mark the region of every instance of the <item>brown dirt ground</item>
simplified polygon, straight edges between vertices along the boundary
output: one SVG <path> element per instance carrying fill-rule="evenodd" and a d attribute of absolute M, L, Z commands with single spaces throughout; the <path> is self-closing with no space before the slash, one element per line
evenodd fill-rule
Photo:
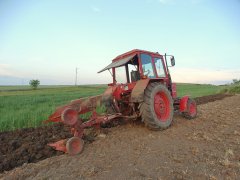
<path fill-rule="evenodd" d="M 63 155 L 52 157 L 36 163 L 25 164 L 13 170 L 0 174 L 1 179 L 75 179 L 213 179 L 240 179 L 240 95 L 236 95 L 219 101 L 212 102 L 198 106 L 199 113 L 197 118 L 191 121 L 184 119 L 179 115 L 175 115 L 174 122 L 172 126 L 168 129 L 163 131 L 151 131 L 144 127 L 142 123 L 130 123 L 108 129 L 98 135 L 93 143 L 86 143 L 83 153 L 75 156 Z"/>

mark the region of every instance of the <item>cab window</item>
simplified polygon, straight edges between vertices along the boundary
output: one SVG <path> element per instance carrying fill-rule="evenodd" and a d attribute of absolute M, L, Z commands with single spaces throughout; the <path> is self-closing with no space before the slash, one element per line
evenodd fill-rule
<path fill-rule="evenodd" d="M 143 74 L 149 77 L 150 78 L 154 78 L 156 77 L 154 73 L 152 63 L 152 59 L 150 55 L 145 54 L 141 54 L 140 56 L 141 58 L 142 68 L 143 70 Z"/>
<path fill-rule="evenodd" d="M 127 83 L 126 73 L 125 66 L 120 66 L 122 67 L 119 67 L 115 69 L 115 79 L 117 82 L 118 83 L 125 83 L 123 84 Z"/>
<path fill-rule="evenodd" d="M 156 69 L 158 76 L 159 77 L 166 77 L 165 70 L 164 72 L 163 62 L 161 58 L 154 58 L 154 61 Z"/>

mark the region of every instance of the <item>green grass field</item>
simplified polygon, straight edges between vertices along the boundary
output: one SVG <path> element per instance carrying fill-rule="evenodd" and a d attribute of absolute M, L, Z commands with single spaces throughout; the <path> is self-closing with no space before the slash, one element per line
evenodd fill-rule
<path fill-rule="evenodd" d="M 177 92 L 179 97 L 186 95 L 190 95 L 192 97 L 198 97 L 205 96 L 213 94 L 219 93 L 222 88 L 223 90 L 223 86 L 219 86 L 204 84 L 190 84 L 180 83 L 178 84 L 177 85 Z"/>
<path fill-rule="evenodd" d="M 31 127 L 36 127 L 41 125 L 43 120 L 46 120 L 50 114 L 54 111 L 57 106 L 63 105 L 71 100 L 83 97 L 91 96 L 96 95 L 103 93 L 107 86 L 105 85 L 88 85 L 84 86 L 41 86 L 36 90 L 32 90 L 27 86 L 0 86 L 0 131 L 7 131 L 16 129 L 20 128 Z M 196 97 L 214 94 L 220 91 L 221 87 L 217 86 L 209 85 L 183 84 L 177 84 L 178 96 L 189 95 Z"/>

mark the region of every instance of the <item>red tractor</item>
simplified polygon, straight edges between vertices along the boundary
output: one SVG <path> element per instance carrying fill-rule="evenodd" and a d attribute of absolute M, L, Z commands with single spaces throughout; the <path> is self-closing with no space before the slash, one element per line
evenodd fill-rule
<path fill-rule="evenodd" d="M 54 122 L 62 122 L 67 125 L 72 127 L 73 138 L 65 139 L 54 143 L 48 144 L 58 150 L 66 152 L 72 155 L 80 153 L 82 151 L 84 143 L 82 139 L 84 135 L 84 129 L 90 127 L 97 127 L 108 122 L 121 118 L 136 120 L 137 119 L 141 119 L 144 124 L 149 128 L 153 130 L 162 130 L 167 128 L 171 125 L 175 111 L 182 113 L 182 115 L 189 119 L 195 118 L 197 114 L 197 109 L 195 101 L 187 96 L 180 98 L 177 97 L 176 84 L 172 82 L 167 62 L 167 57 L 170 57 L 171 66 L 175 66 L 175 61 L 174 56 L 168 55 L 162 55 L 157 53 L 136 49 L 118 56 L 111 61 L 113 62 L 97 73 L 109 70 L 113 78 L 113 82 L 107 85 L 109 86 L 102 95 L 74 100 L 70 103 L 64 106 L 58 107 L 56 111 L 51 115 L 47 121 Z M 83 122 L 79 115 L 85 114 L 85 113 L 92 112 L 89 120 Z M 106 110 L 106 114 L 97 114 L 96 111 L 97 106 L 104 106 Z M 119 83 L 118 79 L 123 79 L 125 77 L 125 83 Z"/>

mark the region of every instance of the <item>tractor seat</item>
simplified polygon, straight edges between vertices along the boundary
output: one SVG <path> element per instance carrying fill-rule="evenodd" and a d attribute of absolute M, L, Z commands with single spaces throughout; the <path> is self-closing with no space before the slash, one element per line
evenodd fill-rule
<path fill-rule="evenodd" d="M 131 82 L 135 82 L 139 80 L 140 80 L 140 73 L 137 71 L 131 71 Z"/>

